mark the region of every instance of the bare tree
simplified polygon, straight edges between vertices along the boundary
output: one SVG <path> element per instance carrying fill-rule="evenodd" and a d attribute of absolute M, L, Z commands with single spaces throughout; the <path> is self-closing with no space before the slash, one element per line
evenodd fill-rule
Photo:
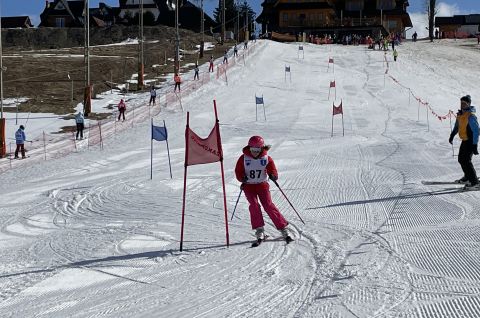
<path fill-rule="evenodd" d="M 436 6 L 436 0 L 425 0 L 425 6 L 428 19 L 428 28 L 430 41 L 433 42 L 434 36 L 435 16 L 438 12 Z"/>

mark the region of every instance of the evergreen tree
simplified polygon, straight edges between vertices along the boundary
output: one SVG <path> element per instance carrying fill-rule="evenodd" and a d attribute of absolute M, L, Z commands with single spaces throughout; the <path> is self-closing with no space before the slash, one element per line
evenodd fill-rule
<path fill-rule="evenodd" d="M 255 13 L 250 6 L 245 0 L 241 5 L 238 6 L 238 8 L 240 19 L 240 28 L 243 28 L 248 21 L 248 23 L 247 30 L 252 31 L 253 29 L 253 25 L 254 21 Z M 248 20 L 246 20 L 246 19 L 248 15 Z"/>
<path fill-rule="evenodd" d="M 236 22 L 237 14 L 237 10 L 235 5 L 234 0 L 224 0 L 225 2 L 225 18 L 226 30 L 233 30 Z M 216 22 L 220 25 L 222 24 L 222 0 L 218 0 L 218 6 L 214 11 L 214 18 Z"/>

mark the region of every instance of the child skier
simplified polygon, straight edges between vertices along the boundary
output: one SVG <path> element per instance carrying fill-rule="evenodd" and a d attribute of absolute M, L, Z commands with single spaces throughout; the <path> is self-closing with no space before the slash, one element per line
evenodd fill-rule
<path fill-rule="evenodd" d="M 243 148 L 243 153 L 238 160 L 236 165 L 235 172 L 237 180 L 242 182 L 241 188 L 245 193 L 246 198 L 249 203 L 250 216 L 252 229 L 255 230 L 257 241 L 252 244 L 252 247 L 257 246 L 265 239 L 264 228 L 264 222 L 258 199 L 260 201 L 265 211 L 273 222 L 275 226 L 281 233 L 287 243 L 293 241 L 287 228 L 288 224 L 286 220 L 272 201 L 269 189 L 268 177 L 275 182 L 278 178 L 278 173 L 274 161 L 267 153 L 271 146 L 265 146 L 263 137 L 257 136 L 252 136 L 249 140 L 248 145 Z"/>
<path fill-rule="evenodd" d="M 478 155 L 479 125 L 475 113 L 475 107 L 471 105 L 471 98 L 469 94 L 461 98 L 461 108 L 458 112 L 456 121 L 453 129 L 450 135 L 449 142 L 452 145 L 454 137 L 458 132 L 460 138 L 462 139 L 458 155 L 458 161 L 464 173 L 462 178 L 455 181 L 456 183 L 465 184 L 465 190 L 476 190 L 480 189 L 479 182 L 477 178 L 476 172 L 472 163 L 472 155 Z"/>
<path fill-rule="evenodd" d="M 120 121 L 120 119 L 123 115 L 123 121 L 125 121 L 126 104 L 125 103 L 123 99 L 121 99 L 117 107 L 118 107 L 119 113 L 118 117 L 118 121 Z"/>
<path fill-rule="evenodd" d="M 214 72 L 214 63 L 213 56 L 211 56 L 209 62 L 209 72 Z"/>
<path fill-rule="evenodd" d="M 175 93 L 178 87 L 178 89 L 179 93 L 181 89 L 180 87 L 181 83 L 181 78 L 179 74 L 175 74 L 174 77 L 175 86 L 174 87 L 174 91 Z"/>

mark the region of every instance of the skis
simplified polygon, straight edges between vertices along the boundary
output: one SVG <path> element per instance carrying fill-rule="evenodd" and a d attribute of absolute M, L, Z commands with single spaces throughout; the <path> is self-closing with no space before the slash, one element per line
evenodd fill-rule
<path fill-rule="evenodd" d="M 253 247 L 257 247 L 266 239 L 257 239 L 256 241 L 251 244 L 252 249 Z"/>
<path fill-rule="evenodd" d="M 263 243 L 268 237 L 266 234 L 265 237 L 262 239 L 258 239 L 252 243 L 251 247 L 257 247 Z M 292 237 L 288 236 L 287 235 L 284 239 L 286 243 L 287 244 L 288 244 L 294 241 Z"/>

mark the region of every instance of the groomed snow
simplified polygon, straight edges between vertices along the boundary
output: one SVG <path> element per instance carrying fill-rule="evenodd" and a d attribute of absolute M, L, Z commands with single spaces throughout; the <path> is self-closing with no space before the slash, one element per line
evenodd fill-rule
<path fill-rule="evenodd" d="M 223 145 L 230 239 L 230 247 L 226 247 L 220 163 L 188 167 L 184 252 L 179 251 L 183 182 L 186 113 L 178 107 L 165 109 L 153 120 L 160 125 L 164 119 L 168 129 L 173 176 L 170 180 L 165 142 L 154 142 L 153 180 L 150 180 L 150 128 L 148 120 L 105 141 L 103 150 L 95 147 L 62 158 L 28 165 L 1 174 L 0 233 L 0 317 L 480 317 L 480 192 L 459 192 L 456 185 L 425 185 L 420 181 L 452 181 L 463 174 L 448 142 L 449 120 L 439 120 L 410 94 L 428 102 L 433 112 L 441 116 L 458 109 L 460 97 L 468 93 L 478 105 L 479 51 L 467 41 L 417 42 L 400 45 L 398 62 L 393 62 L 390 50 L 386 56 L 389 69 L 385 77 L 384 52 L 367 50 L 364 46 L 316 46 L 304 43 L 305 59 L 297 59 L 298 45 L 264 41 L 248 59 L 228 70 L 228 82 L 213 80 L 182 100 L 183 108 L 190 112 L 190 127 L 201 136 L 206 136 L 214 125 L 213 98 L 217 103 Z M 240 189 L 233 173 L 234 165 L 250 135 L 261 134 L 272 147 L 270 152 L 279 170 L 279 184 L 307 224 L 302 224 L 274 184 L 270 184 L 273 200 L 289 221 L 295 241 L 287 246 L 266 216 L 266 231 L 272 238 L 257 248 L 249 248 L 253 238 L 246 201 L 242 196 L 232 221 L 230 217 Z M 332 97 L 327 101 L 329 82 L 336 80 L 336 105 L 343 100 L 345 133 L 342 137 L 341 116 L 334 117 L 334 134 L 331 138 Z M 265 97 L 266 122 L 261 113 L 255 122 L 255 95 Z M 131 96 L 131 103 L 144 104 L 149 94 Z M 285 80 L 284 65 L 290 65 L 292 80 Z M 330 56 L 335 61 L 335 72 L 327 67 Z M 457 154 L 459 142 L 456 138 L 454 150 Z M 400 87 L 391 77 L 412 91 Z"/>

